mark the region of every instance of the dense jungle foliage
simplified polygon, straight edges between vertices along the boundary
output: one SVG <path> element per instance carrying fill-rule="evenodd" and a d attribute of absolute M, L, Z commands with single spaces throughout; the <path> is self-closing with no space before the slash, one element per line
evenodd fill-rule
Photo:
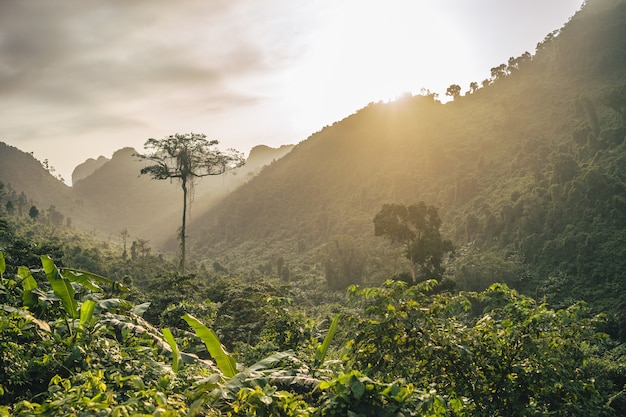
<path fill-rule="evenodd" d="M 201 269 L 185 277 L 175 274 L 176 266 L 147 253 L 148 278 L 139 286 L 64 265 L 73 257 L 48 239 L 46 224 L 18 225 L 3 220 L 0 237 L 0 401 L 0 416 L 112 415 L 211 416 L 473 416 L 497 415 L 618 416 L 626 412 L 626 359 L 624 346 L 605 334 L 606 318 L 592 314 L 583 302 L 553 309 L 499 283 L 479 292 L 448 292 L 433 279 L 413 286 L 401 281 L 388 281 L 374 288 L 352 286 L 345 292 L 331 293 L 267 278 L 251 281 Z M 105 255 L 91 266 L 119 274 L 119 264 L 140 268 L 140 259 L 127 259 L 113 246 L 98 251 Z"/>

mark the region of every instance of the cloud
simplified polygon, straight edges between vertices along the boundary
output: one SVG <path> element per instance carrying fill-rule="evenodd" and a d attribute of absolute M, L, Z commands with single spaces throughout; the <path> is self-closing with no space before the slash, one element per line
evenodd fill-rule
<path fill-rule="evenodd" d="M 106 2 L 82 1 L 51 2 L 44 1 L 2 2 L 0 8 L 0 95 L 28 95 L 34 100 L 51 101 L 59 105 L 80 105 L 113 99 L 131 99 L 138 95 L 159 96 L 182 88 L 223 97 L 241 81 L 271 71 L 289 60 L 290 49 L 278 47 L 280 36 L 265 29 L 281 20 L 263 13 L 263 8 L 251 6 L 249 2 L 189 1 L 183 4 L 161 1 Z"/>
<path fill-rule="evenodd" d="M 295 0 L 189 0 L 180 3 L 169 0 L 102 1 L 98 0 L 51 0 L 0 1 L 0 115 L 0 139 L 18 146 L 25 141 L 46 152 L 54 151 L 72 165 L 107 149 L 111 152 L 125 146 L 140 146 L 146 138 L 192 130 L 218 136 L 227 145 L 244 149 L 260 143 L 275 145 L 303 140 L 306 135 L 385 95 L 422 87 L 432 88 L 433 82 L 458 82 L 457 67 L 466 72 L 471 60 L 484 71 L 509 56 L 494 58 L 491 50 L 505 50 L 516 27 L 535 27 L 538 0 L 529 0 L 534 6 L 497 0 L 422 2 L 395 0 L 383 3 L 371 1 Z M 500 17 L 523 15 L 526 22 L 517 26 L 505 21 L 491 24 Z M 440 51 L 453 55 L 453 65 L 432 55 Z M 433 14 L 416 12 L 418 5 L 434 10 Z M 579 0 L 552 0 L 560 6 Z M 62 151 L 71 147 L 72 154 L 64 157 Z M 424 35 L 419 28 L 433 28 Z M 43 154 L 58 166 L 51 154 Z"/>

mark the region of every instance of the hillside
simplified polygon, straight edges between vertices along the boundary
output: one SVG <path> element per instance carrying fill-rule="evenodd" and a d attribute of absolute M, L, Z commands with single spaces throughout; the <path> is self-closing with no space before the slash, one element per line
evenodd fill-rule
<path fill-rule="evenodd" d="M 100 156 L 96 159 L 90 158 L 84 162 L 75 167 L 72 173 L 72 184 L 75 184 L 79 181 L 91 175 L 98 169 L 110 160 L 104 156 Z"/>
<path fill-rule="evenodd" d="M 547 295 L 556 301 L 583 298 L 616 312 L 624 295 L 626 232 L 626 155 L 624 113 L 626 74 L 626 1 L 597 0 L 588 2 L 561 30 L 548 35 L 533 55 L 526 54 L 492 69 L 492 77 L 477 90 L 443 105 L 431 95 L 407 97 L 392 103 L 375 103 L 309 137 L 288 154 L 194 222 L 200 232 L 194 243 L 199 257 L 217 257 L 237 263 L 260 263 L 277 254 L 292 262 L 324 262 L 318 251 L 337 236 L 349 235 L 376 257 L 386 243 L 374 238 L 372 219 L 383 203 L 410 203 L 422 200 L 439 207 L 446 236 L 452 238 L 458 249 L 455 276 L 462 288 L 483 287 L 493 281 L 503 279 L 533 295 Z M 375 273 L 377 265 L 370 265 L 370 273 Z"/>
<path fill-rule="evenodd" d="M 6 200 L 10 199 L 17 209 L 21 210 L 25 216 L 32 205 L 36 206 L 40 212 L 52 207 L 75 225 L 88 228 L 91 222 L 90 212 L 91 208 L 88 202 L 82 201 L 75 196 L 70 188 L 44 168 L 41 162 L 34 158 L 32 154 L 24 152 L 0 141 L 0 180 L 5 186 Z"/>

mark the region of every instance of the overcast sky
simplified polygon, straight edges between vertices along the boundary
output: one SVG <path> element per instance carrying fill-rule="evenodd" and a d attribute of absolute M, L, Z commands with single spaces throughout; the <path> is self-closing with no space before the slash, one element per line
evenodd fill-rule
<path fill-rule="evenodd" d="M 48 161 L 68 181 L 75 166 L 90 157 L 111 156 L 114 151 L 128 145 L 140 150 L 148 137 L 160 138 L 173 133 L 198 132 L 219 140 L 223 148 L 233 147 L 246 153 L 256 144 L 277 145 L 300 142 L 312 133 L 347 116 L 373 101 L 392 99 L 404 92 L 418 93 L 424 87 L 443 96 L 448 85 L 460 84 L 465 92 L 470 82 L 488 78 L 491 68 L 527 51 L 534 53 L 536 45 L 550 32 L 559 28 L 580 8 L 583 0 L 188 0 L 179 2 L 166 0 L 0 0 L 0 140 Z"/>

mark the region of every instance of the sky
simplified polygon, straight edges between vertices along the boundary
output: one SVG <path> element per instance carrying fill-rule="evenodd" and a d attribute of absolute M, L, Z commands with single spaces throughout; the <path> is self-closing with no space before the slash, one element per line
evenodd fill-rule
<path fill-rule="evenodd" d="M 109 157 L 118 149 L 129 146 L 141 151 L 147 138 L 161 138 L 174 133 L 198 132 L 220 141 L 220 148 L 234 148 L 247 154 L 254 145 L 276 146 L 298 143 L 316 131 L 346 117 L 371 102 L 392 100 L 406 92 L 417 94 L 424 88 L 444 96 L 447 86 L 458 83 L 465 92 L 471 82 L 489 78 L 490 69 L 526 52 L 532 53 L 547 34 L 562 27 L 581 6 L 583 0 L 188 0 L 180 2 L 161 0 L 105 1 L 100 0 L 0 0 L 0 140 L 45 160 L 69 183 L 74 167 L 89 158 Z"/>

